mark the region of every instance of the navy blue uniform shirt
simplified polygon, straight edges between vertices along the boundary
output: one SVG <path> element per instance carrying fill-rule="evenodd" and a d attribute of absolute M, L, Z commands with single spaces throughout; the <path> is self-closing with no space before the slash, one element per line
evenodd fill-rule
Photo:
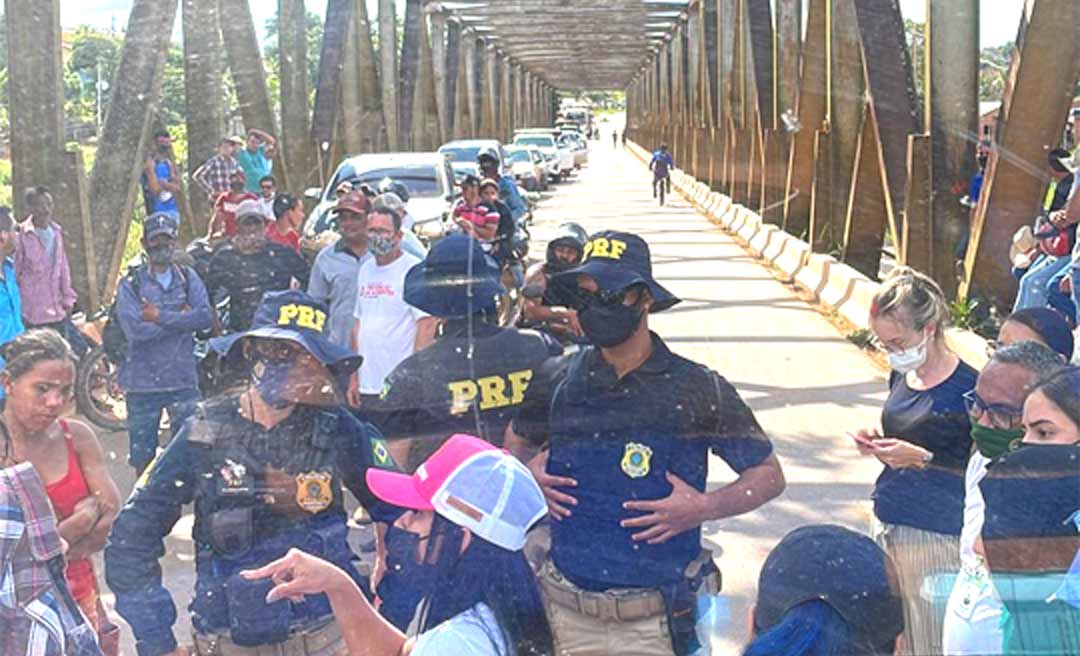
<path fill-rule="evenodd" d="M 354 494 L 377 521 L 391 520 L 399 511 L 376 500 L 366 486 L 365 475 L 368 467 L 394 468 L 394 463 L 376 430 L 343 410 L 298 406 L 288 418 L 268 430 L 240 415 L 238 398 L 230 397 L 202 404 L 198 416 L 187 421 L 173 441 L 147 469 L 114 523 L 105 552 L 106 580 L 116 596 L 116 609 L 132 627 L 139 656 L 167 653 L 177 646 L 172 630 L 177 610 L 169 591 L 164 587 L 159 559 L 166 553 L 164 540 L 179 519 L 184 505 L 194 502 L 193 538 L 195 545 L 196 574 L 195 593 L 190 608 L 195 629 L 206 634 L 229 634 L 229 613 L 224 582 L 241 570 L 257 567 L 282 556 L 294 546 L 331 561 L 350 573 L 362 588 L 366 586 L 352 565 L 354 555 L 348 546 L 342 483 Z M 303 460 L 316 440 L 319 448 L 332 450 L 329 463 L 334 475 L 327 485 L 332 498 L 322 511 L 311 513 L 288 501 L 300 491 L 287 491 L 274 503 L 253 503 L 250 496 L 228 496 L 228 474 L 247 473 L 259 497 L 308 470 Z M 214 549 L 213 521 L 221 510 L 252 508 L 248 549 L 231 556 Z M 291 605 L 292 626 L 330 617 L 329 603 L 323 594 Z M 214 446 L 208 446 L 192 431 L 200 419 L 213 421 L 218 433 Z M 242 455 L 230 453 L 230 443 L 242 442 L 252 445 Z M 316 438 L 316 423 L 323 424 Z"/>
<path fill-rule="evenodd" d="M 433 344 L 405 359 L 387 376 L 383 398 L 370 409 L 370 416 L 387 438 L 413 438 L 419 440 L 409 460 L 417 464 L 424 459 L 420 453 L 431 453 L 448 437 L 455 433 L 467 433 L 501 446 L 506 428 L 525 399 L 526 390 L 533 384 L 538 370 L 546 360 L 561 353 L 563 348 L 543 333 L 502 328 L 482 321 L 473 321 L 471 341 L 466 321 L 460 320 L 448 323 Z"/>
<path fill-rule="evenodd" d="M 955 371 L 943 382 L 928 390 L 913 390 L 907 385 L 905 376 L 894 373 L 890 380 L 890 391 L 882 415 L 882 426 L 885 437 L 904 440 L 931 451 L 934 457 L 930 466 L 923 470 L 909 468 L 897 469 L 886 467 L 876 481 L 873 493 L 875 514 L 881 521 L 949 535 L 959 535 L 963 523 L 964 489 L 964 474 L 972 446 L 970 421 L 962 395 L 974 388 L 978 372 L 961 361 Z"/>
<path fill-rule="evenodd" d="M 579 486 L 565 491 L 577 498 L 571 517 L 552 523 L 552 557 L 557 568 L 571 581 L 583 589 L 648 588 L 677 582 L 700 552 L 701 528 L 686 531 L 657 546 L 631 540 L 632 534 L 643 529 L 622 528 L 619 522 L 643 513 L 623 509 L 623 503 L 630 500 L 656 500 L 668 497 L 673 489 L 665 474 L 672 473 L 700 492 L 706 489 L 709 453 L 717 454 L 737 473 L 758 465 L 772 455 L 772 446 L 750 410 L 727 380 L 703 366 L 672 353 L 658 336 L 653 335 L 653 353 L 640 367 L 619 379 L 596 347 L 588 347 L 571 356 L 564 379 L 556 385 L 545 413 L 542 403 L 529 403 L 514 423 L 515 432 L 535 443 L 550 442 L 549 474 L 575 478 Z M 529 396 L 545 394 L 539 386 Z"/>

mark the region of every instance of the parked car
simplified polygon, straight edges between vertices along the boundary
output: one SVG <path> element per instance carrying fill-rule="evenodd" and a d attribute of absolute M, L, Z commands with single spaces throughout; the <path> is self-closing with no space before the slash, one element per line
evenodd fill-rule
<path fill-rule="evenodd" d="M 528 191 L 541 191 L 548 189 L 548 183 L 544 159 L 537 148 L 529 146 L 508 146 L 506 150 L 512 174 L 519 183 Z"/>
<path fill-rule="evenodd" d="M 577 130 L 565 130 L 558 138 L 557 143 L 562 147 L 567 147 L 573 152 L 574 156 L 575 168 L 579 169 L 588 162 L 588 144 Z"/>
<path fill-rule="evenodd" d="M 515 131 L 513 145 L 535 146 L 544 155 L 549 179 L 555 181 L 566 179 L 574 167 L 574 159 L 573 152 L 567 148 L 560 148 L 556 140 L 555 130 L 542 128 Z"/>
<path fill-rule="evenodd" d="M 459 181 L 467 174 L 479 175 L 477 161 L 477 155 L 482 148 L 493 148 L 501 154 L 503 173 L 509 172 L 509 164 L 506 150 L 500 141 L 493 139 L 471 139 L 451 141 L 439 147 L 438 152 L 444 156 L 449 161 L 454 173 L 455 179 Z"/>
<path fill-rule="evenodd" d="M 336 219 L 330 211 L 337 201 L 335 190 L 343 182 L 348 181 L 356 187 L 364 183 L 376 190 L 381 181 L 388 178 L 404 183 L 411 194 L 406 208 L 414 220 L 413 232 L 428 243 L 444 235 L 444 221 L 449 215 L 458 194 L 454 181 L 454 173 L 447 159 L 439 153 L 419 153 L 412 152 L 366 154 L 349 157 L 340 164 L 325 189 L 312 188 L 305 191 L 305 197 L 319 201 L 305 222 L 302 232 L 301 245 L 305 255 L 311 256 L 338 238 Z"/>

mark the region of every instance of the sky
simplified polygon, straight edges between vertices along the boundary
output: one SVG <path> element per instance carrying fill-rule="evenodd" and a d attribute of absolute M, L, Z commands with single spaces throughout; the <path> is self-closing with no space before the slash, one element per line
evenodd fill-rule
<path fill-rule="evenodd" d="M 61 0 L 61 20 L 64 27 L 75 27 L 83 23 L 102 28 L 116 27 L 121 30 L 125 25 L 133 0 Z M 980 26 L 982 47 L 997 46 L 1014 39 L 1025 0 L 981 0 Z M 277 0 L 250 0 L 255 23 L 261 28 L 267 19 L 276 13 Z M 905 18 L 920 21 L 925 20 L 926 0 L 900 0 L 901 10 Z M 307 9 L 321 15 L 325 10 L 327 0 L 307 0 Z M 374 13 L 376 0 L 368 0 L 369 8 Z"/>

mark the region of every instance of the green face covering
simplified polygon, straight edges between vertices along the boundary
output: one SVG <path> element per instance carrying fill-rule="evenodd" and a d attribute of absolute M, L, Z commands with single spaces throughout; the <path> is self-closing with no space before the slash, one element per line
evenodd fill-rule
<path fill-rule="evenodd" d="M 1008 429 L 1002 429 L 989 427 L 976 423 L 972 425 L 971 436 L 977 448 L 982 455 L 988 458 L 994 459 L 1014 449 L 1016 444 L 1023 438 L 1025 432 L 1022 428 Z"/>

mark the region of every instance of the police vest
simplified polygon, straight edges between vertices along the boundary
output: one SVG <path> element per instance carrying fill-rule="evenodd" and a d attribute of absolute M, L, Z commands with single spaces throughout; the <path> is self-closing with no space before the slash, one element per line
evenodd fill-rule
<path fill-rule="evenodd" d="M 202 403 L 188 430 L 188 440 L 194 449 L 199 474 L 193 533 L 197 550 L 198 590 L 190 608 L 196 616 L 197 629 L 221 631 L 220 623 L 237 614 L 235 595 L 228 588 L 238 583 L 237 572 L 259 566 L 285 555 L 293 547 L 334 562 L 356 578 L 351 562 L 354 556 L 347 543 L 347 528 L 343 505 L 337 436 L 340 419 L 336 412 L 299 406 L 289 418 L 268 432 L 238 416 L 235 401 Z M 288 615 L 268 613 L 257 600 L 251 600 L 252 622 L 279 624 L 265 627 L 267 635 L 295 628 L 296 623 L 327 617 L 331 611 L 324 595 L 291 604 Z"/>

